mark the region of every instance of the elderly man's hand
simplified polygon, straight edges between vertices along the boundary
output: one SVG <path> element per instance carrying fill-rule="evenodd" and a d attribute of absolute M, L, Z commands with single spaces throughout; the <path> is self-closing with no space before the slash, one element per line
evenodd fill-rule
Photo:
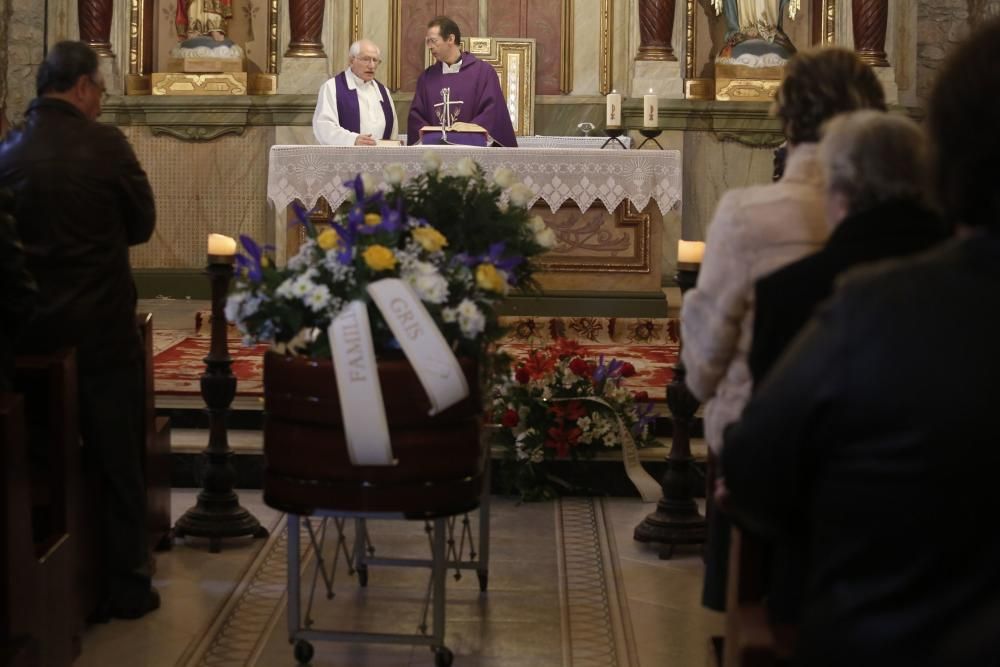
<path fill-rule="evenodd" d="M 359 135 L 355 141 L 355 145 L 360 146 L 374 146 L 376 143 L 375 139 L 369 134 L 365 134 L 363 135 Z"/>

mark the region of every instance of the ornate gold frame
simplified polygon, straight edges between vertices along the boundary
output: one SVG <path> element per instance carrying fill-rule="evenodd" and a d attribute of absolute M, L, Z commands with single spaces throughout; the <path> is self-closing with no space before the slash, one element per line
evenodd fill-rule
<path fill-rule="evenodd" d="M 539 271 L 567 273 L 649 273 L 651 269 L 650 236 L 650 214 L 634 210 L 631 201 L 626 200 L 624 207 L 616 210 L 613 215 L 615 223 L 614 229 L 629 227 L 634 228 L 633 254 L 628 257 L 623 257 L 621 262 L 613 263 L 602 257 L 594 257 L 595 262 L 572 261 L 547 261 L 543 258 L 538 263 Z"/>
<path fill-rule="evenodd" d="M 351 0 L 350 4 L 351 20 L 350 42 L 352 43 L 361 39 L 363 23 L 363 4 L 362 0 Z"/>
<path fill-rule="evenodd" d="M 601 0 L 600 21 L 600 73 L 599 92 L 604 95 L 612 91 L 613 65 L 613 0 Z"/>
<path fill-rule="evenodd" d="M 390 5 L 389 14 L 390 18 L 389 35 L 389 43 L 393 45 L 393 52 L 391 56 L 387 76 L 387 84 L 391 91 L 397 91 L 401 84 L 401 26 L 402 0 L 390 0 Z"/>
<path fill-rule="evenodd" d="M 560 48 L 561 52 L 560 91 L 564 94 L 571 94 L 573 87 L 573 45 L 574 41 L 573 26 L 573 0 L 563 0 L 563 5 Z"/>
<path fill-rule="evenodd" d="M 823 14 L 822 24 L 823 26 L 823 44 L 832 45 L 836 43 L 836 0 L 823 0 L 823 4 L 822 8 Z"/>

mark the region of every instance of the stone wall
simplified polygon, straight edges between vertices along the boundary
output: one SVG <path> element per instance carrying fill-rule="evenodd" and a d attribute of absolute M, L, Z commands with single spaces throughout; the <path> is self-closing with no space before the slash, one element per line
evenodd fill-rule
<path fill-rule="evenodd" d="M 4 86 L 3 112 L 8 122 L 15 122 L 20 120 L 27 105 L 35 95 L 35 81 L 37 69 L 43 59 L 45 14 L 45 3 L 38 0 L 4 0 L 3 4 L 6 14 L 3 21 L 6 34 L 6 61 L 3 68 Z"/>
<path fill-rule="evenodd" d="M 992 18 L 1000 17 L 1000 0 L 920 0 L 918 14 L 917 75 L 917 91 L 919 103 L 923 106 L 928 98 L 938 71 L 951 50 L 968 35 L 972 28 Z"/>

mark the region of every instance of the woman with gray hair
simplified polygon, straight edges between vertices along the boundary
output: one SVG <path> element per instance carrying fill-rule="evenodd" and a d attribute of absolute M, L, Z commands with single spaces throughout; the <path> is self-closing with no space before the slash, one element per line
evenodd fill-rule
<path fill-rule="evenodd" d="M 825 179 L 826 218 L 833 231 L 823 249 L 760 279 L 755 286 L 756 314 L 749 360 L 751 375 L 756 386 L 809 318 L 817 305 L 831 294 L 835 277 L 853 265 L 917 253 L 945 239 L 948 231 L 938 217 L 927 208 L 924 199 L 929 180 L 929 153 L 923 132 L 915 123 L 904 117 L 870 110 L 864 110 L 837 116 L 825 127 L 817 156 Z"/>
<path fill-rule="evenodd" d="M 929 172 L 929 158 L 926 139 L 918 126 L 905 117 L 868 110 L 839 115 L 825 126 L 817 157 L 825 177 L 826 220 L 833 230 L 824 248 L 757 281 L 755 289 L 756 313 L 752 343 L 748 359 L 756 393 L 771 368 L 811 317 L 816 306 L 831 295 L 837 275 L 856 265 L 912 254 L 926 249 L 947 238 L 946 226 L 923 203 Z M 790 638 L 791 634 L 782 628 L 799 622 L 805 566 L 804 545 L 787 536 L 773 543 L 765 577 L 766 598 L 771 622 L 778 626 L 777 635 Z"/>

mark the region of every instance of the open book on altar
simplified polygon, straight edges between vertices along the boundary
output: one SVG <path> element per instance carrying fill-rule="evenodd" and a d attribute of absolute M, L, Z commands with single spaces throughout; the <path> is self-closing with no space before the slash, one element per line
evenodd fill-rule
<path fill-rule="evenodd" d="M 446 131 L 440 126 L 425 126 L 420 129 L 420 143 L 424 145 L 451 144 L 486 147 L 490 142 L 489 134 L 486 129 L 477 124 L 464 122 L 456 122 Z"/>

